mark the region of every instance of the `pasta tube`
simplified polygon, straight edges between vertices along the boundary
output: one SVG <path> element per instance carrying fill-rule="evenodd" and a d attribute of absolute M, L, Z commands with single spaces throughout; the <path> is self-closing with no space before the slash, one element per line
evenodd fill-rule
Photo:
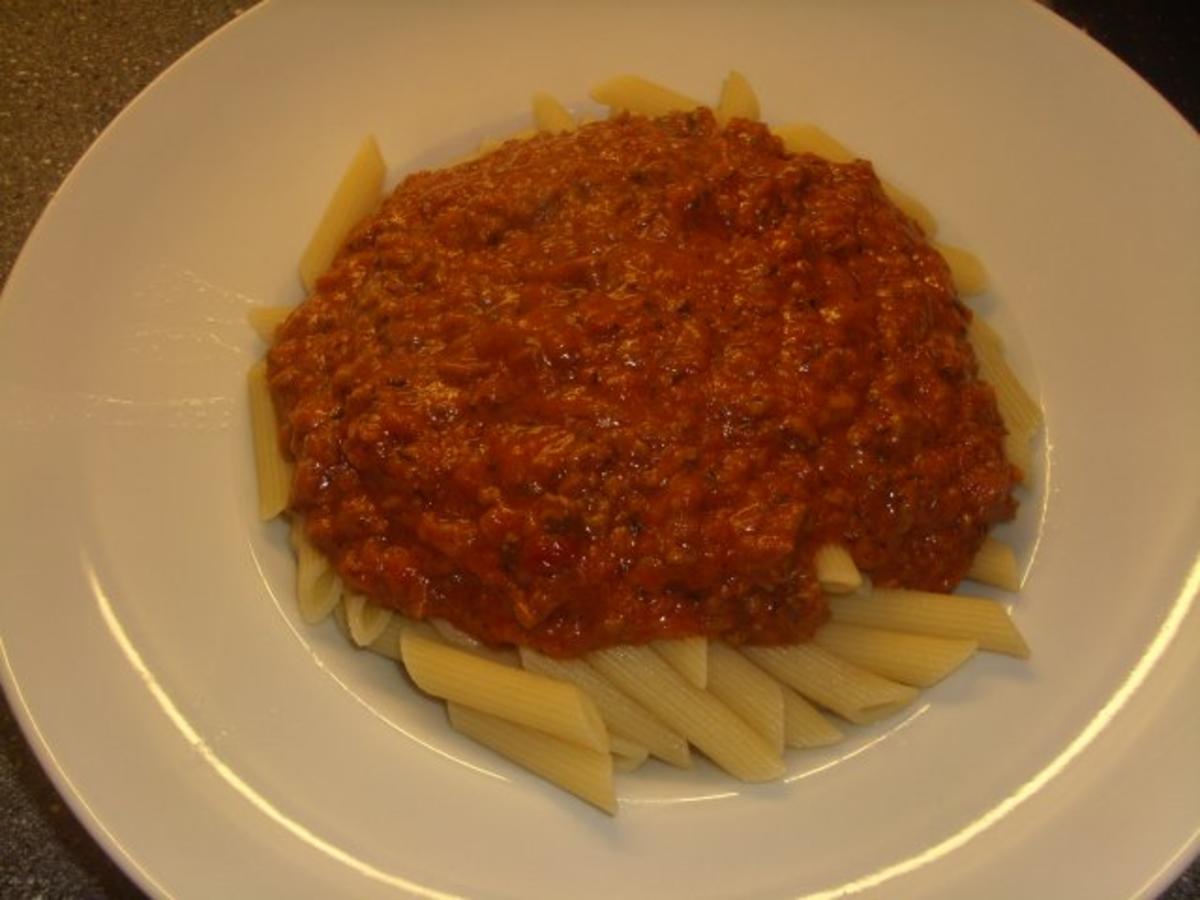
<path fill-rule="evenodd" d="M 674 766 L 688 769 L 692 764 L 687 742 L 683 736 L 670 728 L 610 682 L 583 659 L 557 660 L 527 648 L 520 648 L 521 663 L 531 671 L 576 684 L 594 701 L 611 735 L 617 735 L 647 747 L 649 753 Z"/>
<path fill-rule="evenodd" d="M 988 536 L 981 546 L 972 562 L 966 577 L 972 580 L 1015 592 L 1020 588 L 1018 567 L 1015 555 L 1009 545 Z"/>
<path fill-rule="evenodd" d="M 342 177 L 330 200 L 309 244 L 302 255 L 299 266 L 300 276 L 306 290 L 311 292 L 318 277 L 327 270 L 354 225 L 375 209 L 380 201 L 386 169 L 375 138 L 370 136 L 364 140 Z"/>
<path fill-rule="evenodd" d="M 749 659 L 804 696 L 850 721 L 862 724 L 889 715 L 911 702 L 918 693 L 912 688 L 889 680 L 857 667 L 810 643 L 782 647 L 744 647 L 742 651 Z"/>
<path fill-rule="evenodd" d="M 978 257 L 963 248 L 934 242 L 933 246 L 947 262 L 957 293 L 962 297 L 974 296 L 987 290 L 988 280 L 986 271 Z"/>
<path fill-rule="evenodd" d="M 937 221 L 928 208 L 914 197 L 888 181 L 881 179 L 881 184 L 885 194 L 898 208 L 917 223 L 926 237 L 932 237 L 938 230 Z"/>
<path fill-rule="evenodd" d="M 307 624 L 316 624 L 328 616 L 337 604 L 341 595 L 341 584 L 328 561 L 307 539 L 303 532 L 302 521 L 298 518 L 291 523 L 290 541 L 297 558 L 297 579 L 296 583 L 298 607 L 302 618 Z"/>
<path fill-rule="evenodd" d="M 848 163 L 856 158 L 855 154 L 827 133 L 815 125 L 809 124 L 795 124 L 771 129 L 783 142 L 786 149 L 794 154 L 810 153 L 836 163 Z"/>
<path fill-rule="evenodd" d="M 603 82 L 592 89 L 590 95 L 595 101 L 616 111 L 626 111 L 636 114 L 653 117 L 661 116 L 674 111 L 689 111 L 700 106 L 699 102 L 677 92 L 637 76 L 629 75 L 618 75 Z"/>
<path fill-rule="evenodd" d="M 345 612 L 348 631 L 354 643 L 361 647 L 370 646 L 385 633 L 394 614 L 389 609 L 370 602 L 367 598 L 356 592 L 345 590 L 341 594 Z"/>
<path fill-rule="evenodd" d="M 758 733 L 776 753 L 782 754 L 784 743 L 784 703 L 780 684 L 733 649 L 721 642 L 709 642 L 708 690 L 738 715 Z"/>
<path fill-rule="evenodd" d="M 758 98 L 747 80 L 740 72 L 731 71 L 723 83 L 719 99 L 714 111 L 717 121 L 723 126 L 736 117 L 758 122 L 760 116 L 760 107 Z"/>
<path fill-rule="evenodd" d="M 685 735 L 688 740 L 729 773 L 745 781 L 766 781 L 782 777 L 784 770 L 781 759 L 764 740 L 712 694 L 694 687 L 648 647 L 619 646 L 592 653 L 587 659 L 603 674 L 673 728 Z"/>
<path fill-rule="evenodd" d="M 247 319 L 251 327 L 263 341 L 269 343 L 273 340 L 275 332 L 295 307 L 288 306 L 256 306 L 249 309 L 247 313 Z"/>
<path fill-rule="evenodd" d="M 609 753 L 579 746 L 555 737 L 451 701 L 448 705 L 449 720 L 454 729 L 612 815 L 616 813 L 617 807 L 612 778 L 613 758 Z"/>
<path fill-rule="evenodd" d="M 781 691 L 784 716 L 784 741 L 786 746 L 794 748 L 813 748 L 831 745 L 844 739 L 843 733 L 825 716 L 803 697 L 789 687 L 783 685 Z"/>
<path fill-rule="evenodd" d="M 960 666 L 975 653 L 977 642 L 966 639 L 951 639 L 893 632 L 834 622 L 830 622 L 818 631 L 814 639 L 816 645 L 863 669 L 905 684 L 921 687 L 931 686 Z"/>
<path fill-rule="evenodd" d="M 980 649 L 1004 653 L 1024 658 L 1029 656 L 1029 648 L 1002 604 L 982 598 L 897 589 L 877 589 L 867 596 L 830 597 L 828 604 L 833 621 L 888 630 L 978 641 Z"/>
<path fill-rule="evenodd" d="M 648 748 L 618 736 L 610 734 L 610 747 L 614 770 L 621 772 L 631 772 L 639 768 L 645 763 L 649 756 Z"/>
<path fill-rule="evenodd" d="M 707 651 L 708 640 L 703 637 L 691 637 L 673 640 L 653 641 L 650 646 L 677 671 L 694 686 L 703 689 L 707 686 L 709 657 Z"/>
<path fill-rule="evenodd" d="M 1031 434 L 1043 425 L 1043 415 L 1040 405 L 1032 399 L 1005 359 L 1000 338 L 979 316 L 973 316 L 968 329 L 968 335 L 976 354 L 981 377 L 993 387 L 1003 420 L 1010 433 Z"/>
<path fill-rule="evenodd" d="M 290 493 L 292 473 L 290 464 L 284 459 L 279 447 L 278 427 L 276 414 L 266 378 L 266 360 L 260 360 L 251 367 L 248 374 L 248 387 L 254 455 L 256 468 L 260 519 L 266 521 L 275 517 L 286 509 Z"/>
<path fill-rule="evenodd" d="M 575 685 L 493 662 L 419 634 L 416 629 L 404 629 L 401 638 L 401 650 L 404 666 L 415 683 L 425 692 L 558 737 L 563 740 L 607 754 L 609 749 L 607 732 L 594 703 Z"/>
<path fill-rule="evenodd" d="M 516 651 L 508 648 L 496 649 L 489 647 L 452 624 L 442 619 L 434 619 L 429 622 L 435 632 L 448 644 L 470 651 L 476 655 L 504 665 L 515 666 L 521 664 Z"/>
<path fill-rule="evenodd" d="M 850 553 L 841 544 L 824 544 L 817 552 L 814 559 L 818 581 L 824 591 L 831 593 L 847 593 L 855 591 L 862 586 L 863 579 Z"/>
<path fill-rule="evenodd" d="M 532 97 L 533 116 L 537 130 L 546 133 L 558 133 L 575 131 L 577 125 L 569 112 L 551 95 L 541 92 L 537 92 Z"/>

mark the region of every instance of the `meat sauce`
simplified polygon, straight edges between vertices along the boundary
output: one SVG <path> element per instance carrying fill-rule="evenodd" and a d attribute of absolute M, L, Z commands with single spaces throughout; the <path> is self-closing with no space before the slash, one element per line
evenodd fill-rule
<path fill-rule="evenodd" d="M 313 294 L 281 327 L 268 359 L 285 453 L 296 462 L 290 506 L 348 586 L 413 617 L 441 617 L 488 643 L 526 645 L 558 657 L 606 646 L 701 634 L 735 643 L 786 643 L 807 639 L 827 616 L 812 560 L 822 543 L 841 542 L 877 584 L 949 591 L 962 578 L 990 525 L 1013 516 L 1015 471 L 1002 452 L 1003 427 L 991 389 L 981 382 L 965 333 L 970 313 L 956 297 L 947 266 L 914 223 L 886 198 L 868 162 L 841 164 L 787 152 L 763 125 L 738 120 L 722 129 L 707 109 L 655 119 L 624 117 L 505 146 L 480 160 L 411 176 L 351 236 Z"/>

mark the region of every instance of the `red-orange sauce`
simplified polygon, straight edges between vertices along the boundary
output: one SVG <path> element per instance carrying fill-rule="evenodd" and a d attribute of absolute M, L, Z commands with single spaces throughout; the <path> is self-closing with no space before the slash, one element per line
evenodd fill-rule
<path fill-rule="evenodd" d="M 808 638 L 826 614 L 811 560 L 820 543 L 840 541 L 877 583 L 948 591 L 961 579 L 989 526 L 1014 514 L 1014 471 L 1002 452 L 1003 427 L 991 389 L 979 381 L 965 331 L 970 314 L 956 297 L 947 267 L 914 224 L 885 197 L 869 163 L 834 164 L 810 155 L 792 155 L 761 125 L 737 120 L 723 130 L 704 109 L 654 120 L 627 116 L 585 127 L 573 135 L 535 137 L 448 170 L 412 174 L 352 236 L 310 298 L 282 325 L 268 360 L 285 452 L 296 461 L 291 507 L 349 586 L 415 617 L 442 617 L 487 642 L 527 645 L 561 657 L 608 645 L 698 634 L 760 644 Z"/>

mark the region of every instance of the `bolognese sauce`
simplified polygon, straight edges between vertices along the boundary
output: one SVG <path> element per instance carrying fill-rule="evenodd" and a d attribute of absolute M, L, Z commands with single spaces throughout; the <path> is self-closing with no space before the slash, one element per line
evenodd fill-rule
<path fill-rule="evenodd" d="M 375 215 L 357 226 L 313 293 L 282 325 L 267 358 L 285 453 L 296 463 L 290 506 L 349 587 L 410 616 L 443 618 L 481 640 L 570 656 L 611 645 L 703 634 L 735 643 L 791 643 L 809 638 L 827 615 L 812 558 L 822 544 L 841 543 L 876 584 L 948 591 L 962 578 L 990 526 L 1013 516 L 1016 472 L 1003 453 L 1004 426 L 965 337 L 970 313 L 956 297 L 947 266 L 914 223 L 887 199 L 869 163 L 835 164 L 809 154 L 793 155 L 762 125 L 736 120 L 723 128 L 702 109 L 653 119 L 623 116 L 567 133 L 511 142 L 479 160 L 407 177 Z"/>

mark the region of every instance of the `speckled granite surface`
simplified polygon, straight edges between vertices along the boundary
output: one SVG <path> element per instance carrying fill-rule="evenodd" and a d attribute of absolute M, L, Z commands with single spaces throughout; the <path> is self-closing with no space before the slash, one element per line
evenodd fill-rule
<path fill-rule="evenodd" d="M 1 0 L 0 5 L 0 209 L 0 282 L 6 279 L 21 246 L 54 190 L 105 125 L 147 84 L 176 58 L 250 4 L 221 0 Z M 5 703 L 0 710 L 0 898 L 141 897 L 139 890 L 113 865 L 66 808 L 39 767 Z M 1200 119 L 1200 84 L 1194 69 L 1200 25 L 1197 13 L 1176 5 L 1061 0 L 1053 6 L 1114 51 L 1164 93 L 1195 126 Z M 1163 900 L 1200 900 L 1200 865 L 1198 861 L 1163 896 Z"/>

